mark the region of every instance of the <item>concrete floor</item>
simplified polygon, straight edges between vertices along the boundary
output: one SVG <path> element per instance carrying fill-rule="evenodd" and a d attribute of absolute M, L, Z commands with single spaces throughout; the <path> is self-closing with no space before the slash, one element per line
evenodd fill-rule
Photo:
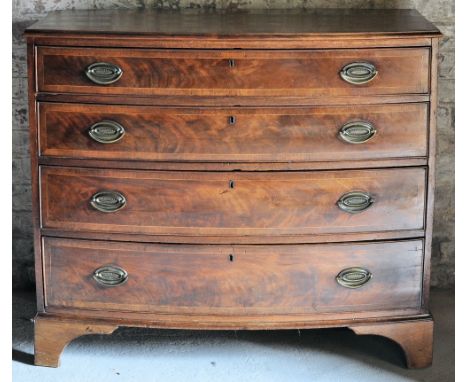
<path fill-rule="evenodd" d="M 31 320 L 35 312 L 34 295 L 22 293 L 14 294 L 13 319 L 13 381 L 18 382 L 92 382 L 124 381 L 147 382 L 163 381 L 206 382 L 216 381 L 229 382 L 253 381 L 258 382 L 335 381 L 428 381 L 441 382 L 454 381 L 454 291 L 434 290 L 432 294 L 432 310 L 435 320 L 435 345 L 433 367 L 421 370 L 408 370 L 404 368 L 402 353 L 397 345 L 386 339 L 374 336 L 357 336 L 345 329 L 286 331 L 229 331 L 213 332 L 154 330 L 130 328 L 119 329 L 111 336 L 86 336 L 73 341 L 65 350 L 61 358 L 61 367 L 57 369 L 33 366 L 33 325 Z"/>

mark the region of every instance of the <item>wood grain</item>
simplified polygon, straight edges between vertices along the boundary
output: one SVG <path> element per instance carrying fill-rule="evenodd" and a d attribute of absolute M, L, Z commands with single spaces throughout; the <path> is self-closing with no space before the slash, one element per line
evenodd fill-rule
<path fill-rule="evenodd" d="M 314 49 L 413 46 L 431 46 L 431 37 L 441 37 L 440 31 L 415 10 L 328 9 L 274 10 L 261 10 L 221 11 L 211 10 L 167 11 L 161 10 L 153 11 L 120 10 L 78 11 L 52 12 L 45 18 L 26 29 L 26 37 L 30 43 L 40 46 L 102 46 L 104 40 L 107 47 L 179 48 L 204 49 Z"/>
<path fill-rule="evenodd" d="M 31 168 L 31 177 L 32 219 L 31 221 L 32 225 L 34 249 L 35 272 L 36 306 L 38 312 L 44 312 L 45 307 L 44 302 L 43 277 L 41 264 L 42 260 L 40 224 L 40 206 L 38 202 L 40 185 L 39 182 L 39 170 L 38 159 L 39 141 L 37 107 L 35 100 L 35 94 L 33 90 L 35 86 L 36 77 L 35 62 L 35 47 L 31 44 L 27 44 L 28 93 L 28 112 L 29 134 L 29 149 Z"/>
<path fill-rule="evenodd" d="M 390 169 L 380 170 L 277 173 L 229 173 L 163 172 L 85 169 L 41 167 L 42 227 L 83 231 L 112 232 L 148 234 L 241 236 L 258 234 L 283 235 L 366 232 L 419 229 L 424 228 L 424 211 L 426 172 L 423 168 Z M 96 193 L 104 190 L 111 190 L 121 192 L 127 200 L 127 206 L 113 213 L 103 213 L 90 207 L 90 199 Z M 361 213 L 350 214 L 339 209 L 336 204 L 341 195 L 352 191 L 364 191 L 370 193 L 375 201 L 371 207 Z"/>
<path fill-rule="evenodd" d="M 430 107 L 429 130 L 429 159 L 428 168 L 426 221 L 427 221 L 426 234 L 426 245 L 425 249 L 426 253 L 425 260 L 425 273 L 423 286 L 424 294 L 423 302 L 424 306 L 429 307 L 429 298 L 431 279 L 431 268 L 432 246 L 433 231 L 434 209 L 435 185 L 436 147 L 437 125 L 437 104 L 438 100 L 437 93 L 438 86 L 437 82 L 438 78 L 438 63 L 439 39 L 434 39 L 432 43 L 431 78 L 431 100 Z"/>
<path fill-rule="evenodd" d="M 438 29 L 413 10 L 296 10 L 227 12 L 196 10 L 187 12 L 102 10 L 54 12 L 27 29 L 28 55 L 29 113 L 38 314 L 35 326 L 35 363 L 56 367 L 61 350 L 72 339 L 83 334 L 110 333 L 118 326 L 191 329 L 276 329 L 349 327 L 357 333 L 386 336 L 402 346 L 410 367 L 426 367 L 432 359 L 432 320 L 428 311 L 434 188 Z M 336 139 L 337 128 L 351 118 L 365 118 L 376 124 L 379 132 L 368 144 L 350 147 Z M 128 131 L 119 145 L 100 146 L 86 138 L 88 126 L 102 118 L 117 119 Z M 93 85 L 82 73 L 85 67 L 95 61 L 114 62 L 125 70 L 122 79 L 110 86 Z M 365 86 L 349 85 L 340 78 L 339 70 L 351 61 L 369 61 L 377 66 L 378 76 Z M 103 189 L 121 190 L 129 202 L 119 213 L 103 214 L 89 207 L 90 196 Z M 367 211 L 352 216 L 338 209 L 335 202 L 343 193 L 357 189 L 370 192 L 376 201 Z M 131 276 L 126 284 L 113 288 L 98 287 L 89 274 L 105 263 L 124 266 Z M 341 269 L 353 266 L 369 267 L 374 276 L 363 288 L 352 290 L 339 286 L 334 278 Z M 235 125 L 225 125 L 229 115 L 237 117 Z"/>
<path fill-rule="evenodd" d="M 126 97 L 121 95 L 101 94 L 57 93 L 37 92 L 36 99 L 41 102 L 70 103 L 96 104 L 150 106 L 195 107 L 199 108 L 212 107 L 239 107 L 243 106 L 252 107 L 275 107 L 330 106 L 337 105 L 350 106 L 384 104 L 393 104 L 429 102 L 431 96 L 427 94 L 417 94 L 373 95 L 335 96 L 318 95 L 310 97 L 277 96 L 273 97 L 251 96 L 226 96 L 222 97 L 216 96 L 192 96 L 188 95 L 166 96 L 140 96 Z"/>
<path fill-rule="evenodd" d="M 118 161 L 103 159 L 80 159 L 56 157 L 47 157 L 41 156 L 38 160 L 39 165 L 52 166 L 94 168 L 121 169 L 146 170 L 179 171 L 232 171 L 236 172 L 243 171 L 290 171 L 313 170 L 329 170 L 383 168 L 426 166 L 428 162 L 428 157 L 399 158 L 372 160 L 348 161 L 304 162 L 205 162 L 177 161 L 170 162 L 162 161 L 147 161 L 127 160 L 124 158 Z"/>
<path fill-rule="evenodd" d="M 346 161 L 414 157 L 424 157 L 427 153 L 427 127 L 428 109 L 427 104 L 410 104 L 300 108 L 216 108 L 210 109 L 186 108 L 131 107 L 127 106 L 39 103 L 40 127 L 40 156 L 67 158 L 87 158 L 121 160 L 166 161 L 273 162 L 310 161 Z M 377 131 L 376 136 L 364 144 L 349 144 L 339 138 L 339 132 L 342 126 L 351 121 L 366 121 L 372 123 Z M 91 125 L 106 120 L 117 122 L 125 128 L 125 135 L 120 141 L 112 144 L 103 144 L 95 141 L 87 134 Z"/>
<path fill-rule="evenodd" d="M 195 316 L 183 315 L 174 316 L 163 314 L 159 321 L 151 318 L 139 319 L 123 319 L 113 314 L 112 317 L 100 318 L 69 316 L 66 312 L 60 315 L 39 313 L 35 318 L 35 364 L 41 366 L 58 367 L 60 355 L 67 344 L 74 339 L 83 335 L 104 334 L 110 334 L 120 326 L 125 326 L 149 328 L 163 328 L 167 327 L 192 328 L 194 323 L 199 319 Z M 353 324 L 350 328 L 357 334 L 370 334 L 384 336 L 398 343 L 404 350 L 408 366 L 413 368 L 429 366 L 432 360 L 432 345 L 433 325 L 431 317 L 417 315 L 402 317 L 398 316 L 398 311 L 393 311 L 393 320 L 385 322 L 386 317 L 374 317 L 365 319 L 358 318 L 359 314 L 354 313 Z M 203 328 L 204 324 L 211 329 L 262 329 L 275 327 L 279 329 L 292 328 L 334 328 L 346 325 L 347 321 L 333 320 L 324 320 L 304 321 L 304 317 L 290 316 L 279 316 L 270 315 L 270 320 L 266 324 L 262 318 L 244 315 L 237 317 L 229 314 L 228 319 L 235 324 L 225 321 L 220 321 L 220 316 L 204 316 L 198 324 L 198 328 Z"/>
<path fill-rule="evenodd" d="M 377 94 L 416 94 L 427 93 L 429 89 L 429 48 L 364 49 L 295 51 L 181 50 L 160 50 L 39 47 L 37 53 L 38 91 L 44 92 L 102 94 L 223 96 L 329 96 Z M 345 65 L 358 61 L 372 62 L 378 70 L 377 78 L 363 85 L 351 85 L 341 79 L 339 72 Z M 119 66 L 123 72 L 121 79 L 112 85 L 94 85 L 84 74 L 85 68 L 94 62 L 108 62 Z M 234 60 L 235 64 L 231 67 L 228 60 Z"/>
<path fill-rule="evenodd" d="M 421 299 L 423 246 L 421 240 L 380 243 L 273 246 L 215 246 L 138 244 L 45 238 L 44 242 L 46 297 L 47 307 L 98 309 L 109 311 L 118 310 L 140 312 L 194 314 L 279 314 L 340 312 L 419 308 Z M 359 289 L 348 289 L 338 284 L 335 278 L 342 269 L 356 266 L 364 267 L 372 273 L 372 279 Z M 91 278 L 95 270 L 108 264 L 120 267 L 128 272 L 128 281 L 120 286 L 104 287 Z"/>
<path fill-rule="evenodd" d="M 423 368 L 428 367 L 432 364 L 433 348 L 433 319 L 426 319 L 417 321 L 407 321 L 382 323 L 366 324 L 349 327 L 357 334 L 362 335 L 377 335 L 386 337 L 399 344 L 404 352 L 408 368 Z"/>
<path fill-rule="evenodd" d="M 415 238 L 423 238 L 425 234 L 425 229 L 387 231 L 375 232 L 361 232 L 341 233 L 338 235 L 333 233 L 325 234 L 313 234 L 291 235 L 286 236 L 278 235 L 274 232 L 270 234 L 254 234 L 246 236 L 220 235 L 172 235 L 164 234 L 154 235 L 127 233 L 78 231 L 56 228 L 42 228 L 41 232 L 43 236 L 47 236 L 69 238 L 81 238 L 129 242 L 156 243 L 185 244 L 297 244 L 326 243 L 366 241 L 381 240 L 391 240 Z"/>
<path fill-rule="evenodd" d="M 280 38 L 325 36 L 342 38 L 350 35 L 354 38 L 374 36 L 437 35 L 441 34 L 437 28 L 423 17 L 416 10 L 378 9 L 287 9 L 218 10 L 188 9 L 174 11 L 168 10 L 115 10 L 62 11 L 49 13 L 47 17 L 27 28 L 26 33 L 32 35 L 43 33 L 51 33 L 59 36 L 65 33 L 75 32 L 83 38 L 88 34 L 110 34 L 114 36 L 129 34 L 134 36 L 145 35 L 154 38 L 165 36 L 170 37 L 183 37 L 196 40 L 206 37 L 216 37 L 228 40 L 234 37 L 250 37 L 258 39 L 272 37 Z"/>
<path fill-rule="evenodd" d="M 34 332 L 34 363 L 39 366 L 58 367 L 60 356 L 63 350 L 68 343 L 79 336 L 97 334 L 110 334 L 118 327 L 114 324 L 101 322 L 93 322 L 82 320 L 78 321 L 62 320 L 44 316 L 39 314 L 35 319 Z"/>
<path fill-rule="evenodd" d="M 172 49 L 312 49 L 321 49 L 378 48 L 401 47 L 431 47 L 431 36 L 442 37 L 437 34 L 416 33 L 405 35 L 388 35 L 376 34 L 371 36 L 364 34 L 358 36 L 348 35 L 336 36 L 332 34 L 305 36 L 264 36 L 260 39 L 253 36 L 249 36 L 225 38 L 214 36 L 206 36 L 194 39 L 189 36 L 162 36 L 152 37 L 128 34 L 121 34 L 116 39 L 114 34 L 106 33 L 93 33 L 81 34 L 77 32 L 66 32 L 58 34 L 43 32 L 33 32 L 25 34 L 26 39 L 29 43 L 39 46 L 55 46 L 94 47 L 101 46 L 104 38 L 106 47 Z"/>

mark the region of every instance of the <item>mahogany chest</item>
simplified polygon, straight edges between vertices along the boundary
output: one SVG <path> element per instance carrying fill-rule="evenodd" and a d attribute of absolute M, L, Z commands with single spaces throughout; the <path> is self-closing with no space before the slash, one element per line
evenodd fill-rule
<path fill-rule="evenodd" d="M 219 12 L 209 11 L 152 11 L 102 10 L 56 12 L 28 28 L 29 102 L 38 315 L 35 320 L 35 364 L 57 367 L 61 351 L 70 340 L 85 334 L 110 333 L 120 326 L 192 329 L 275 329 L 348 327 L 356 333 L 386 336 L 402 345 L 409 367 L 425 367 L 431 363 L 433 322 L 428 309 L 434 180 L 438 29 L 413 10 L 340 10 Z"/>

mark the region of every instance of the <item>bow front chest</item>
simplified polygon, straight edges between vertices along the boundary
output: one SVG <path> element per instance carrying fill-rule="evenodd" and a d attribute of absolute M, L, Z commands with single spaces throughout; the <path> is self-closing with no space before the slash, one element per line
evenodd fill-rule
<path fill-rule="evenodd" d="M 386 336 L 402 346 L 409 367 L 423 367 L 431 364 L 433 323 L 428 308 L 434 178 L 437 48 L 440 32 L 414 10 L 343 10 L 216 12 L 188 11 L 100 11 L 56 11 L 28 29 L 29 103 L 38 315 L 35 320 L 35 364 L 57 367 L 61 351 L 70 340 L 85 334 L 110 333 L 120 326 L 192 329 L 274 329 L 348 327 L 356 333 Z"/>

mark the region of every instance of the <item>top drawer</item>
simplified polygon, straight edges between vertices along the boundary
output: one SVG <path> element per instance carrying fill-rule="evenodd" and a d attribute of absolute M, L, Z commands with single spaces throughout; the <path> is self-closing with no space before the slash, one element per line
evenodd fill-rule
<path fill-rule="evenodd" d="M 365 49 L 280 51 L 237 50 L 165 50 L 37 47 L 37 81 L 38 91 L 45 92 L 130 95 L 250 96 L 337 96 L 427 93 L 429 86 L 429 48 Z"/>

